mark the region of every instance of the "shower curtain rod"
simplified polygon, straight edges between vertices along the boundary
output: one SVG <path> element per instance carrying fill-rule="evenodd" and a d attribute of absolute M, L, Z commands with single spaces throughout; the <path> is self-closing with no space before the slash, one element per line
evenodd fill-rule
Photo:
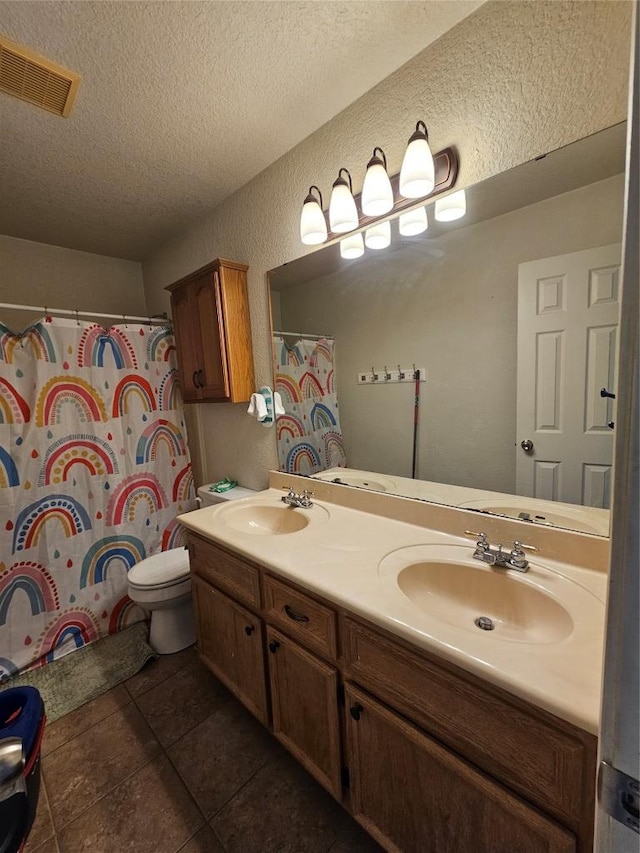
<path fill-rule="evenodd" d="M 0 303 L 0 308 L 31 311 L 39 313 L 52 314 L 76 317 L 104 318 L 109 319 L 118 319 L 124 321 L 138 321 L 146 323 L 150 323 L 161 324 L 169 321 L 166 313 L 150 316 L 137 316 L 125 314 L 119 314 L 92 312 L 64 309 L 49 308 L 46 306 L 36 306 L 8 303 Z"/>
<path fill-rule="evenodd" d="M 318 335 L 310 334 L 299 332 L 277 331 L 274 330 L 273 334 L 282 337 L 288 336 L 292 336 L 300 338 L 306 338 L 316 340 L 327 339 L 334 340 L 334 336 L 330 335 Z"/>

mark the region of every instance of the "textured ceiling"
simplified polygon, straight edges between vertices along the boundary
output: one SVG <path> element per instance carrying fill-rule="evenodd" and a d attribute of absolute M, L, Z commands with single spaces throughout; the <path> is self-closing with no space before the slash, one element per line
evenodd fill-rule
<path fill-rule="evenodd" d="M 0 233 L 138 261 L 168 237 L 203 215 L 479 6 L 482 0 L 361 2 L 125 2 L 0 2 L 0 33 L 82 75 L 74 112 L 65 120 L 0 93 Z"/>

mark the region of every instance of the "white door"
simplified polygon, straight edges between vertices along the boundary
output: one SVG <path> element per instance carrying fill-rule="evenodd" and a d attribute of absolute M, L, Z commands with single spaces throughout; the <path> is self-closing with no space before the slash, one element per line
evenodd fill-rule
<path fill-rule="evenodd" d="M 602 388 L 615 389 L 616 348 L 618 328 L 621 246 L 615 244 L 520 264 L 518 278 L 518 319 L 516 489 L 518 494 L 550 500 L 607 508 L 610 504 L 612 449 L 612 429 L 607 425 L 615 420 L 613 399 L 599 395 Z"/>

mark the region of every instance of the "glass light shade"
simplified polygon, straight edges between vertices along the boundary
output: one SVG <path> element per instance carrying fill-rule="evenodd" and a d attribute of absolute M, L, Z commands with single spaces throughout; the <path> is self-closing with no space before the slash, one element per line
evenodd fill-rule
<path fill-rule="evenodd" d="M 302 243 L 308 245 L 316 245 L 325 242 L 328 235 L 325 217 L 319 203 L 314 198 L 305 202 L 302 209 L 300 224 L 300 234 Z"/>
<path fill-rule="evenodd" d="M 393 193 L 390 181 L 385 166 L 381 162 L 369 163 L 363 184 L 361 199 L 363 213 L 368 216 L 381 216 L 393 209 Z"/>
<path fill-rule="evenodd" d="M 422 206 L 401 214 L 399 220 L 399 231 L 402 236 L 413 236 L 424 232 L 428 227 L 428 222 L 426 208 Z"/>
<path fill-rule="evenodd" d="M 391 230 L 389 221 L 385 221 L 372 226 L 365 233 L 365 244 L 368 248 L 377 250 L 386 248 L 390 245 L 391 239 Z"/>
<path fill-rule="evenodd" d="M 405 152 L 400 174 L 399 191 L 405 198 L 421 198 L 431 193 L 435 185 L 435 170 L 433 157 L 427 139 L 422 136 L 410 141 Z"/>
<path fill-rule="evenodd" d="M 456 220 L 464 216 L 466 212 L 466 197 L 464 189 L 442 198 L 436 199 L 435 206 L 435 217 L 437 221 L 447 222 Z"/>
<path fill-rule="evenodd" d="M 340 253 L 342 258 L 347 259 L 354 259 L 364 255 L 364 244 L 362 234 L 359 232 L 352 235 L 347 236 L 340 241 Z"/>
<path fill-rule="evenodd" d="M 336 233 L 342 233 L 350 231 L 358 227 L 359 219 L 355 201 L 348 185 L 342 181 L 337 181 L 333 187 L 330 203 L 329 212 L 330 226 L 332 231 Z"/>

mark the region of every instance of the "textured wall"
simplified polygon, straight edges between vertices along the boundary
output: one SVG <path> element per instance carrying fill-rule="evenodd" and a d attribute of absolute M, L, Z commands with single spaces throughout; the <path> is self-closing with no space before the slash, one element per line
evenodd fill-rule
<path fill-rule="evenodd" d="M 0 235 L 0 301 L 66 309 L 91 310 L 107 313 L 142 315 L 146 313 L 141 264 L 135 262 L 118 259 Z M 36 314 L 2 309 L 0 319 L 16 331 L 34 321 Z"/>
<path fill-rule="evenodd" d="M 250 182 L 209 215 L 149 257 L 143 266 L 148 311 L 165 310 L 170 304 L 164 286 L 220 255 L 248 263 L 256 384 L 272 381 L 266 271 L 303 253 L 298 232 L 300 207 L 309 185 L 316 182 L 327 194 L 340 166 L 350 168 L 358 191 L 373 145 L 381 145 L 387 153 L 390 173 L 399 170 L 406 141 L 419 117 L 427 121 L 434 150 L 455 144 L 462 160 L 458 186 L 466 186 L 623 120 L 626 116 L 631 6 L 630 2 L 573 2 L 538 0 L 488 2 Z M 246 417 L 244 405 L 201 406 L 202 477 L 210 480 L 229 474 L 251 488 L 265 487 L 268 469 L 277 467 L 274 435 Z"/>
<path fill-rule="evenodd" d="M 516 492 L 516 400 L 518 263 L 621 242 L 624 180 L 619 175 L 489 220 L 415 243 L 396 252 L 370 254 L 343 271 L 287 289 L 280 294 L 281 328 L 336 336 L 336 375 L 341 424 L 350 467 L 411 477 L 414 384 L 356 385 L 356 373 L 385 366 L 393 370 L 397 364 L 427 368 L 427 383 L 421 386 L 418 475 L 421 479 L 510 493 Z"/>

